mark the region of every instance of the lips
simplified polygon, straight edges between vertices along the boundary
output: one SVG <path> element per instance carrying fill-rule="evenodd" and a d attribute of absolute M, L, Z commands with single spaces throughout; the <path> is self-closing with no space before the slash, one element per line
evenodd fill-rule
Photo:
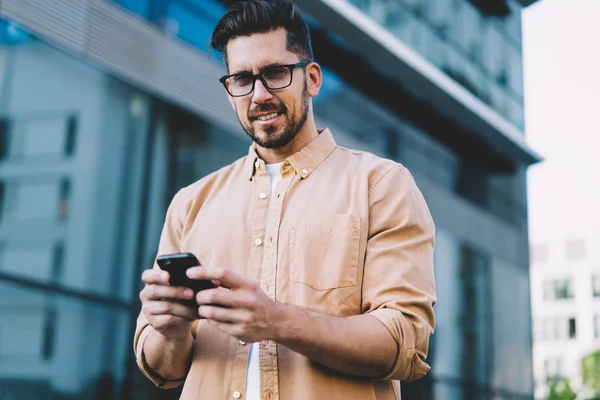
<path fill-rule="evenodd" d="M 258 120 L 264 122 L 268 121 L 275 118 L 280 114 L 276 112 L 273 112 L 275 113 L 261 115 L 255 118 Z"/>
<path fill-rule="evenodd" d="M 249 113 L 249 117 L 251 120 L 255 120 L 263 122 L 268 121 L 275 118 L 284 113 L 285 110 L 280 108 L 276 109 L 260 109 L 258 108 L 252 111 L 254 112 Z"/>

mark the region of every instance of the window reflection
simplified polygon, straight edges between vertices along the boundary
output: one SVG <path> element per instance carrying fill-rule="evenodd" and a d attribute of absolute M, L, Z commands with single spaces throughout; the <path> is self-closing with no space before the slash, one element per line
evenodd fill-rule
<path fill-rule="evenodd" d="M 213 14 L 216 4 L 209 1 L 205 1 L 202 7 L 190 1 L 171 1 L 165 10 L 165 13 L 162 18 L 171 31 L 170 33 L 174 34 L 181 39 L 203 51 L 207 51 L 210 43 L 210 39 L 215 25 L 218 20 Z M 223 14 L 227 10 L 223 8 Z"/>
<path fill-rule="evenodd" d="M 0 281 L 0 394 L 8 399 L 86 399 L 95 398 L 114 399 L 124 376 L 124 368 L 130 345 L 128 333 L 129 313 L 126 309 L 113 308 L 86 302 L 79 298 L 61 295 L 49 290 L 31 289 Z"/>
<path fill-rule="evenodd" d="M 498 111 L 518 127 L 523 129 L 523 79 L 520 34 L 520 6 L 509 1 L 512 14 L 501 18 L 485 15 L 468 1 L 446 0 L 408 0 L 398 1 L 376 0 L 346 0 L 356 6 L 397 37 L 423 56 L 472 93 L 490 106 Z"/>
<path fill-rule="evenodd" d="M 437 285 L 436 330 L 432 338 L 428 360 L 432 368 L 431 373 L 424 379 L 430 379 L 429 384 L 418 382 L 402 385 L 403 397 L 425 399 L 477 399 L 498 398 L 492 395 L 499 388 L 512 388 L 501 398 L 521 398 L 523 393 L 532 392 L 532 365 L 530 355 L 530 340 L 531 329 L 529 308 L 522 305 L 529 303 L 529 284 L 527 271 L 496 257 L 484 250 L 462 240 L 446 230 L 438 229 L 436 233 L 435 272 Z M 566 318 L 564 323 L 564 338 L 570 332 Z M 426 393 L 422 390 L 428 385 L 432 387 L 433 393 Z"/>
<path fill-rule="evenodd" d="M 124 8 L 128 10 L 145 18 L 150 18 L 150 4 L 152 0 L 111 0 L 120 5 Z"/>
<path fill-rule="evenodd" d="M 30 41 L 34 41 L 34 37 L 30 35 L 30 33 L 20 26 L 13 22 L 5 20 L 0 18 L 0 44 L 5 45 L 12 45 L 19 44 Z"/>
<path fill-rule="evenodd" d="M 166 33 L 176 37 L 203 51 L 207 51 L 210 43 L 210 39 L 215 25 L 228 9 L 219 0 L 111 0 L 128 10 L 143 17 L 156 24 Z M 211 54 L 217 61 L 222 59 L 219 53 L 215 52 Z"/>

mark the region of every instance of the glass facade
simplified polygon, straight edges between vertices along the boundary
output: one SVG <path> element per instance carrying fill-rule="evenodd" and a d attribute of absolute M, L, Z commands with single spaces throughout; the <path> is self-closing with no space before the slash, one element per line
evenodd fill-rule
<path fill-rule="evenodd" d="M 26 29 L 8 21 L 0 21 L 0 399 L 178 399 L 180 391 L 156 389 L 136 368 L 131 347 L 134 323 L 139 311 L 140 273 L 152 264 L 166 208 L 175 191 L 247 153 L 249 139 L 126 82 L 31 35 Z M 472 240 L 441 222 L 436 236 L 437 326 L 430 348 L 431 373 L 423 380 L 403 386 L 403 398 L 434 399 L 532 399 L 532 392 L 528 267 L 506 259 L 500 250 L 493 251 L 476 243 L 479 232 L 470 232 Z M 347 71 L 355 67 L 342 62 L 324 62 L 324 88 L 314 104 L 318 119 L 348 135 L 358 146 L 401 162 L 421 179 L 508 232 L 518 232 L 526 240 L 526 209 L 524 167 L 515 164 L 508 169 L 484 162 L 439 139 L 437 126 L 416 126 L 409 117 L 413 110 L 394 108 L 399 99 L 377 95 L 379 80 L 372 91 Z M 519 17 L 485 17 L 466 0 L 351 1 L 393 31 L 400 38 L 462 84 L 460 73 L 474 81 L 464 85 L 519 125 L 507 106 L 514 97 L 522 115 L 522 88 L 518 78 L 511 77 L 509 46 L 516 48 L 513 68 L 521 76 Z M 151 22 L 166 35 L 179 39 L 205 54 L 214 25 L 227 8 L 217 0 L 113 0 L 126 11 Z M 337 45 L 320 41 L 317 56 Z M 575 334 L 575 322 L 569 322 L 564 334 Z M 211 61 L 222 62 L 218 55 L 210 54 Z"/>
<path fill-rule="evenodd" d="M 529 309 L 522 304 L 529 304 L 529 277 L 526 271 L 486 252 L 474 245 L 461 240 L 447 231 L 438 228 L 436 236 L 435 274 L 437 283 L 436 331 L 432 338 L 430 353 L 431 373 L 426 379 L 406 385 L 403 389 L 408 398 L 429 399 L 529 399 L 533 390 L 533 377 L 531 359 L 531 326 Z"/>
<path fill-rule="evenodd" d="M 154 388 L 138 370 L 134 362 L 131 345 L 133 324 L 139 311 L 140 271 L 152 265 L 166 208 L 175 191 L 245 154 L 249 144 L 248 139 L 232 135 L 189 113 L 156 99 L 90 65 L 28 35 L 20 35 L 0 45 L 0 236 L 0 399 L 176 399 L 178 390 L 168 392 Z"/>
<path fill-rule="evenodd" d="M 227 10 L 226 6 L 217 0 L 111 0 L 126 9 L 154 23 L 166 34 L 176 37 L 193 46 L 205 52 L 208 51 L 211 36 L 216 23 Z M 219 53 L 210 53 L 218 61 L 222 60 Z"/>
<path fill-rule="evenodd" d="M 346 0 L 361 10 L 403 42 L 522 130 L 524 129 L 522 53 L 520 6 L 513 0 L 507 2 L 511 12 L 504 16 L 488 15 L 467 0 Z"/>

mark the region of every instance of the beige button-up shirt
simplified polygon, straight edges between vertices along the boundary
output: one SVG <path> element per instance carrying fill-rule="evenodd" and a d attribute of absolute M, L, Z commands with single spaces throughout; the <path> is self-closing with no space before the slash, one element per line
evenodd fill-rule
<path fill-rule="evenodd" d="M 435 286 L 433 272 L 434 224 L 427 206 L 410 173 L 400 164 L 366 153 L 338 147 L 329 130 L 323 130 L 318 137 L 283 163 L 281 167 L 282 178 L 271 197 L 270 177 L 252 145 L 247 156 L 179 191 L 175 196 L 168 210 L 158 253 L 192 252 L 203 265 L 213 265 L 235 270 L 260 283 L 262 290 L 273 300 L 305 309 L 342 317 L 368 313 L 378 319 L 388 330 L 398 345 L 395 365 L 387 375 L 375 380 L 346 376 L 327 369 L 275 342 L 267 341 L 259 343 L 261 399 L 302 400 L 329 399 L 387 400 L 400 398 L 400 380 L 412 380 L 423 376 L 430 368 L 425 362 L 429 340 L 434 328 Z M 151 329 L 144 316 L 139 315 L 134 343 L 138 365 L 147 377 L 160 387 L 168 388 L 184 384 L 182 399 L 227 399 L 244 397 L 250 346 L 213 328 L 203 319 L 194 324 L 193 362 L 185 381 L 164 381 L 146 365 L 143 350 L 144 342 Z"/>

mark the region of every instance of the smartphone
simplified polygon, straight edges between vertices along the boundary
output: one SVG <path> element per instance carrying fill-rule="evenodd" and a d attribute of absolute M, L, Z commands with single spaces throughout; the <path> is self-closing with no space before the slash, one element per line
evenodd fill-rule
<path fill-rule="evenodd" d="M 190 253 L 177 253 L 173 254 L 162 255 L 157 258 L 157 265 L 163 270 L 167 271 L 170 275 L 170 279 L 169 283 L 173 286 L 177 286 L 190 288 L 196 293 L 203 290 L 214 288 L 217 287 L 209 280 L 197 280 L 191 279 L 185 274 L 188 268 L 201 265 L 194 255 Z M 197 308 L 198 306 L 195 300 L 183 300 L 182 302 L 186 305 Z"/>

